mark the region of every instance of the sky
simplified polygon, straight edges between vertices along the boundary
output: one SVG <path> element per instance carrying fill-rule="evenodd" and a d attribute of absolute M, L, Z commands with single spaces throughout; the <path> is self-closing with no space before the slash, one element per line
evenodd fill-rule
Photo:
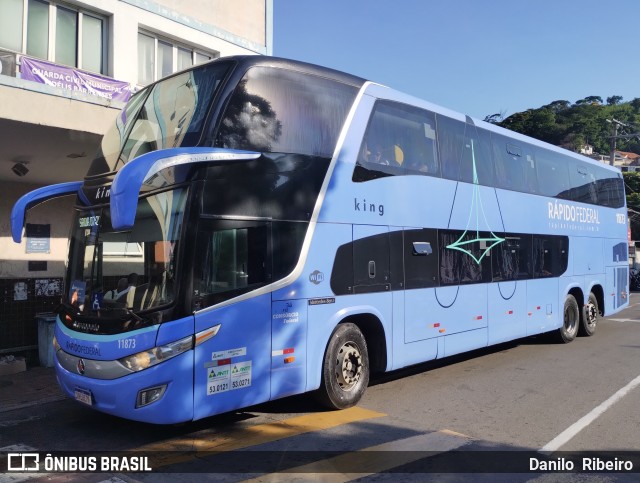
<path fill-rule="evenodd" d="M 603 97 L 622 96 L 624 103 L 640 96 L 640 0 L 294 0 L 274 0 L 273 55 L 310 62 L 354 74 L 479 119 L 497 112 L 506 116 L 558 100 L 576 101 L 592 95 Z"/>

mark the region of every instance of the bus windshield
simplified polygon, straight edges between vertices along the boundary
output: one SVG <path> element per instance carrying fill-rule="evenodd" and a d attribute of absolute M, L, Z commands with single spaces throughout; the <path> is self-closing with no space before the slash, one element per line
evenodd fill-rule
<path fill-rule="evenodd" d="M 224 62 L 206 65 L 167 78 L 137 93 L 118 116 L 115 122 L 103 137 L 101 144 L 89 170 L 88 176 L 114 171 L 132 159 L 148 152 L 167 148 L 195 146 L 199 141 L 210 105 L 217 91 L 229 70 L 231 64 Z"/>
<path fill-rule="evenodd" d="M 100 311 L 119 310 L 145 310 L 172 303 L 175 297 L 174 276 L 177 250 L 185 206 L 187 189 L 178 189 L 159 193 L 139 200 L 134 227 L 131 231 L 116 232 L 111 228 L 110 213 L 108 206 L 78 212 L 75 218 L 71 242 L 71 253 L 69 265 L 69 283 L 66 302 L 73 306 L 81 314 L 95 314 Z"/>

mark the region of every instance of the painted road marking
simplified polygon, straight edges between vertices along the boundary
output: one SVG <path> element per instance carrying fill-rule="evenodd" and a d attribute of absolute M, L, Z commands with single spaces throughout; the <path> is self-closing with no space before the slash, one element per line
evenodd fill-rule
<path fill-rule="evenodd" d="M 607 321 L 620 322 L 633 322 L 637 323 L 640 322 L 640 320 L 636 319 L 631 319 L 613 318 L 608 318 L 604 319 Z"/>
<path fill-rule="evenodd" d="M 614 394 L 609 398 L 580 419 L 539 450 L 542 453 L 551 453 L 555 452 L 595 420 L 610 407 L 624 397 L 630 391 L 640 384 L 640 376 L 638 376 Z"/>
<path fill-rule="evenodd" d="M 465 435 L 447 430 L 423 434 L 393 441 L 336 456 L 308 464 L 288 469 L 281 472 L 268 474 L 245 481 L 252 483 L 275 482 L 296 479 L 295 475 L 312 474 L 324 483 L 341 483 L 377 474 L 425 458 L 427 453 L 431 456 L 454 450 L 470 443 L 472 439 Z M 358 468 L 359 472 L 351 472 L 350 468 Z M 335 472 L 342 469 L 347 471 Z"/>
<path fill-rule="evenodd" d="M 385 414 L 358 407 L 354 407 L 340 411 L 330 411 L 305 415 L 276 422 L 263 424 L 214 433 L 212 439 L 207 439 L 194 437 L 174 438 L 168 441 L 146 445 L 142 447 L 136 448 L 136 452 L 160 452 L 162 453 L 150 456 L 150 467 L 155 468 L 191 461 L 199 457 L 199 453 L 223 452 L 236 450 L 288 438 L 306 433 L 328 429 L 346 424 L 364 420 L 386 416 Z"/>

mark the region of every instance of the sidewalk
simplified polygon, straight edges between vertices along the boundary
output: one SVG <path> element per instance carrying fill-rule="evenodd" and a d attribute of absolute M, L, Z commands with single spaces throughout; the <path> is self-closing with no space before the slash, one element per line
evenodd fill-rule
<path fill-rule="evenodd" d="M 45 403 L 61 400 L 65 398 L 57 383 L 54 368 L 34 367 L 25 371 L 15 374 L 0 376 L 0 413 L 33 406 Z"/>

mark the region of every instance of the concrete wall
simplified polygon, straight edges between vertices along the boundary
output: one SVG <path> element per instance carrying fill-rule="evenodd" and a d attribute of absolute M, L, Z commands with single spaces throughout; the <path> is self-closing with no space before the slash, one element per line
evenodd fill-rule
<path fill-rule="evenodd" d="M 203 22 L 214 25 L 232 34 L 246 39 L 262 46 L 266 46 L 266 2 L 262 0 L 243 0 L 239 1 L 219 0 L 156 0 L 157 3 L 171 10 L 179 11 L 184 15 L 199 19 Z"/>
<path fill-rule="evenodd" d="M 46 254 L 36 253 L 26 253 L 26 239 L 24 235 L 20 244 L 16 244 L 11 238 L 10 221 L 10 215 L 13 204 L 24 194 L 38 187 L 30 184 L 5 182 L 0 184 L 0 238 L 0 278 L 17 279 L 35 277 L 63 277 L 68 245 L 68 238 L 73 212 L 72 208 L 75 202 L 75 197 L 71 196 L 50 200 L 35 207 L 28 212 L 26 223 L 41 224 L 51 224 L 50 253 Z M 29 272 L 27 263 L 31 261 L 47 261 L 47 271 Z"/>

